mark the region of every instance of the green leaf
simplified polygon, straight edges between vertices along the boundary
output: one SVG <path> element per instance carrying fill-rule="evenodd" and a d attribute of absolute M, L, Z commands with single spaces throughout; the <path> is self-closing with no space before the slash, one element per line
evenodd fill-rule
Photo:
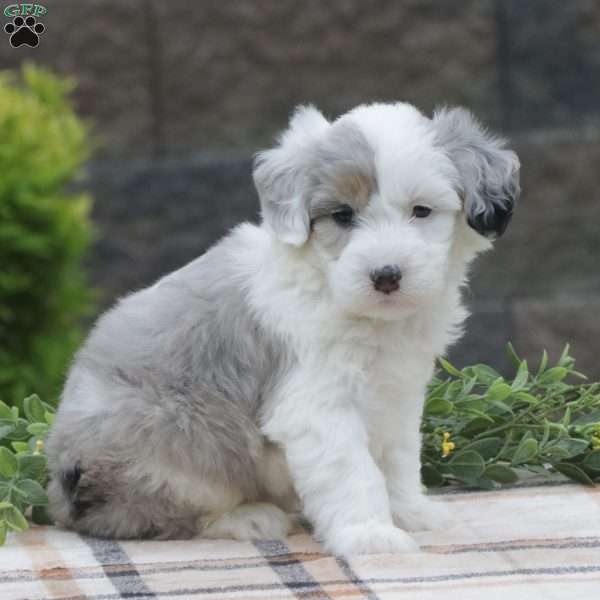
<path fill-rule="evenodd" d="M 502 447 L 502 439 L 498 437 L 492 437 L 490 438 L 485 438 L 472 442 L 460 450 L 462 451 L 473 450 L 479 453 L 485 461 L 496 456 Z"/>
<path fill-rule="evenodd" d="M 569 457 L 570 454 L 568 450 L 563 447 L 556 445 L 549 445 L 543 449 L 543 457 L 554 460 L 570 458 Z"/>
<path fill-rule="evenodd" d="M 44 417 L 45 420 L 48 425 L 51 426 L 53 425 L 56 417 L 55 413 L 52 412 L 46 411 Z"/>
<path fill-rule="evenodd" d="M 438 487 L 443 485 L 445 480 L 442 474 L 433 466 L 429 464 L 424 464 L 421 469 L 421 478 L 425 486 L 430 487 Z"/>
<path fill-rule="evenodd" d="M 586 425 L 592 423 L 600 422 L 600 408 L 590 411 L 590 412 L 580 416 L 571 423 L 574 425 Z"/>
<path fill-rule="evenodd" d="M 468 450 L 457 453 L 448 463 L 448 467 L 451 473 L 456 477 L 462 480 L 468 481 L 477 479 L 483 472 L 485 467 L 485 462 L 478 452 L 472 450 Z"/>
<path fill-rule="evenodd" d="M 508 430 L 507 434 L 501 449 L 500 450 L 497 455 L 497 458 L 503 458 L 507 460 L 511 459 L 514 453 L 514 449 L 512 452 L 510 449 L 513 439 L 513 430 Z"/>
<path fill-rule="evenodd" d="M 544 349 L 538 370 L 537 375 L 538 376 L 546 369 L 548 361 L 548 355 L 546 350 Z"/>
<path fill-rule="evenodd" d="M 34 394 L 24 399 L 23 407 L 25 415 L 29 421 L 33 423 L 40 422 L 45 422 L 45 410 L 43 405 L 38 395 Z"/>
<path fill-rule="evenodd" d="M 463 378 L 464 376 L 460 371 L 445 359 L 439 356 L 438 360 L 443 369 L 448 373 L 453 376 L 459 378 Z"/>
<path fill-rule="evenodd" d="M 10 501 L 14 502 L 15 500 L 20 501 L 24 501 L 26 497 L 26 492 L 20 490 L 12 481 L 9 485 L 9 495 L 13 498 Z"/>
<path fill-rule="evenodd" d="M 584 452 L 589 446 L 589 441 L 576 438 L 562 438 L 548 443 L 544 449 L 544 453 L 565 458 L 571 458 Z M 559 450 L 563 452 L 558 452 Z"/>
<path fill-rule="evenodd" d="M 13 415 L 11 410 L 9 406 L 2 401 L 0 401 L 0 419 L 13 420 Z"/>
<path fill-rule="evenodd" d="M 463 389 L 463 384 L 462 380 L 454 380 L 449 383 L 446 389 L 444 395 L 444 399 L 453 399 L 459 398 L 461 394 Z"/>
<path fill-rule="evenodd" d="M 515 395 L 516 400 L 530 404 L 534 406 L 540 404 L 541 400 L 538 398 L 528 393 L 523 391 L 519 391 Z"/>
<path fill-rule="evenodd" d="M 9 494 L 7 498 L 9 502 L 11 502 L 14 507 L 22 514 L 25 512 L 27 506 L 24 500 L 24 495 L 16 490 L 15 486 L 10 486 Z"/>
<path fill-rule="evenodd" d="M 588 441 L 583 439 L 575 438 L 568 438 L 566 441 L 569 452 L 571 457 L 576 456 L 584 452 L 588 449 L 590 445 Z"/>
<path fill-rule="evenodd" d="M 590 453 L 584 458 L 583 463 L 584 467 L 592 471 L 600 472 L 600 450 L 595 450 Z"/>
<path fill-rule="evenodd" d="M 0 424 L 0 440 L 1 440 L 6 437 L 10 434 L 14 432 L 15 428 L 15 425 L 11 424 Z"/>
<path fill-rule="evenodd" d="M 493 424 L 493 420 L 488 417 L 477 416 L 470 420 L 459 430 L 462 436 L 470 437 L 482 433 L 487 430 L 490 426 L 490 420 Z"/>
<path fill-rule="evenodd" d="M 48 424 L 44 422 L 45 423 L 33 423 L 27 426 L 27 432 L 34 436 L 43 437 L 48 434 L 49 428 Z"/>
<path fill-rule="evenodd" d="M 470 395 L 455 402 L 455 407 L 460 410 L 477 410 L 482 411 L 486 409 L 487 403 L 484 399 L 479 396 L 475 395 Z"/>
<path fill-rule="evenodd" d="M 500 381 L 501 382 L 494 383 L 489 389 L 486 395 L 486 399 L 491 402 L 500 402 L 504 400 L 511 395 L 512 391 L 511 386 L 505 383 Z"/>
<path fill-rule="evenodd" d="M 425 405 L 425 414 L 430 415 L 441 416 L 450 414 L 453 410 L 453 404 L 447 400 L 440 398 L 430 398 Z"/>
<path fill-rule="evenodd" d="M 507 466 L 493 464 L 486 467 L 483 473 L 483 477 L 488 478 L 499 483 L 506 484 L 514 483 L 518 478 L 518 477 L 514 470 Z"/>
<path fill-rule="evenodd" d="M 506 402 L 498 401 L 491 401 L 490 404 L 491 407 L 495 408 L 501 412 L 499 413 L 508 413 L 512 414 L 513 412 L 512 408 L 505 403 Z"/>
<path fill-rule="evenodd" d="M 561 381 L 565 378 L 568 373 L 568 369 L 564 367 L 554 367 L 544 372 L 537 380 L 539 384 L 546 385 L 554 383 Z"/>
<path fill-rule="evenodd" d="M 498 485 L 488 478 L 483 476 L 473 481 L 468 482 L 470 486 L 485 490 L 492 490 L 497 489 Z"/>
<path fill-rule="evenodd" d="M 17 456 L 18 468 L 19 477 L 25 479 L 32 479 L 38 481 L 43 481 L 46 476 L 46 470 L 47 460 L 46 456 L 42 454 L 36 455 L 21 455 Z"/>
<path fill-rule="evenodd" d="M 9 479 L 15 475 L 17 471 L 17 460 L 14 455 L 11 451 L 4 447 L 0 447 L 0 476 Z"/>
<path fill-rule="evenodd" d="M 478 410 L 470 407 L 467 409 L 465 409 L 465 413 L 469 415 L 478 417 L 488 422 L 487 428 L 491 424 L 495 424 L 495 422 L 493 418 L 480 410 Z"/>
<path fill-rule="evenodd" d="M 508 356 L 510 360 L 512 360 L 515 365 L 515 366 L 519 367 L 522 361 L 521 360 L 517 354 L 512 344 L 512 343 L 509 342 L 506 347 L 507 356 Z"/>
<path fill-rule="evenodd" d="M 6 522 L 2 519 L 0 519 L 0 546 L 3 546 L 6 540 L 7 528 Z"/>
<path fill-rule="evenodd" d="M 569 369 L 569 375 L 580 379 L 587 380 L 588 378 L 587 376 L 582 373 L 571 369 L 570 371 Z"/>
<path fill-rule="evenodd" d="M 15 442 L 11 442 L 11 445 L 15 451 L 15 452 L 19 453 L 20 452 L 28 452 L 30 449 L 28 443 L 24 442 L 20 442 L 14 441 Z"/>
<path fill-rule="evenodd" d="M 6 439 L 13 441 L 18 441 L 27 439 L 30 437 L 27 431 L 28 421 L 19 417 L 16 421 L 16 426 L 14 431 L 10 434 L 6 436 Z"/>
<path fill-rule="evenodd" d="M 477 378 L 474 376 L 468 379 L 464 380 L 462 392 L 462 396 L 469 397 L 469 395 L 477 383 Z"/>
<path fill-rule="evenodd" d="M 529 374 L 527 361 L 523 360 L 520 365 L 516 375 L 511 385 L 512 391 L 517 391 L 523 388 L 527 382 Z"/>
<path fill-rule="evenodd" d="M 561 366 L 566 366 L 572 363 L 573 359 L 569 356 L 570 348 L 570 344 L 567 343 L 564 348 L 558 361 L 558 365 Z"/>
<path fill-rule="evenodd" d="M 48 504 L 48 498 L 44 489 L 37 481 L 30 479 L 24 479 L 17 482 L 17 487 L 21 492 L 25 493 L 25 498 L 27 503 L 32 505 L 41 506 Z"/>
<path fill-rule="evenodd" d="M 590 477 L 581 469 L 572 463 L 562 462 L 551 465 L 559 472 L 573 480 L 583 484 L 593 486 L 595 485 Z"/>
<path fill-rule="evenodd" d="M 500 374 L 492 368 L 486 365 L 482 364 L 478 364 L 468 368 L 468 371 L 472 373 L 475 378 L 481 383 L 485 385 L 491 385 L 495 381 L 501 378 Z"/>
<path fill-rule="evenodd" d="M 544 445 L 548 442 L 550 435 L 550 422 L 546 419 L 544 419 L 544 428 L 543 435 L 542 439 L 540 443 L 540 446 L 546 446 Z"/>
<path fill-rule="evenodd" d="M 523 437 L 513 456 L 511 463 L 514 465 L 522 464 L 528 462 L 536 456 L 538 452 L 538 443 L 536 439 Z"/>
<path fill-rule="evenodd" d="M 442 396 L 445 390 L 449 384 L 449 380 L 435 385 L 432 382 L 432 386 L 428 392 L 428 398 L 434 397 L 438 397 Z"/>
<path fill-rule="evenodd" d="M 22 513 L 16 507 L 11 504 L 9 507 L 5 508 L 1 511 L 0 516 L 3 517 L 8 527 L 13 530 L 19 532 L 25 531 L 28 527 L 28 523 Z"/>

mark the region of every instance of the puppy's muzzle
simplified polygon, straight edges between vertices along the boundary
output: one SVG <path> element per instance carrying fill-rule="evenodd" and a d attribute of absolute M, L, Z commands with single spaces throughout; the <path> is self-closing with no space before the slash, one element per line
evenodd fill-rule
<path fill-rule="evenodd" d="M 389 294 L 399 289 L 399 282 L 402 276 L 399 267 L 395 265 L 386 265 L 380 269 L 375 269 L 369 274 L 376 290 L 386 294 Z"/>

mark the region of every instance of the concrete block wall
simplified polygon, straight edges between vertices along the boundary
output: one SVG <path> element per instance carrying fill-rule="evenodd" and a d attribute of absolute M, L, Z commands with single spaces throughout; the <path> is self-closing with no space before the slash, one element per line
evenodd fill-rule
<path fill-rule="evenodd" d="M 595 0 L 401 0 L 237 0 L 196 2 L 144 0 L 48 0 L 44 35 L 38 48 L 14 48 L 0 42 L 0 68 L 12 68 L 29 59 L 78 78 L 79 86 L 74 99 L 80 112 L 94 121 L 98 150 L 84 183 L 96 197 L 94 216 L 100 235 L 90 261 L 90 273 L 105 306 L 130 289 L 140 287 L 199 254 L 241 219 L 257 219 L 257 204 L 250 177 L 252 152 L 269 144 L 296 104 L 314 102 L 331 117 L 365 101 L 407 99 L 429 113 L 439 103 L 466 105 L 486 123 L 512 138 L 522 160 L 523 197 L 512 226 L 493 251 L 476 263 L 467 299 L 473 312 L 464 341 L 451 353 L 456 362 L 490 362 L 503 371 L 509 368 L 502 349 L 509 339 L 534 362 L 545 346 L 555 357 L 569 340 L 581 369 L 600 379 L 600 4 Z"/>

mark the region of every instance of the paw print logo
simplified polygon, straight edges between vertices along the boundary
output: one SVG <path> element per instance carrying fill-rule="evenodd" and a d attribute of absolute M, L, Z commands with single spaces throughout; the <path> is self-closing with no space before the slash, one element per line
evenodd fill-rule
<path fill-rule="evenodd" d="M 31 47 L 36 47 L 39 43 L 39 36 L 43 34 L 45 30 L 44 25 L 36 20 L 35 16 L 27 16 L 25 19 L 20 16 L 16 16 L 11 23 L 5 24 L 4 29 L 6 33 L 10 35 L 10 45 L 16 48 L 22 45 L 27 45 Z"/>

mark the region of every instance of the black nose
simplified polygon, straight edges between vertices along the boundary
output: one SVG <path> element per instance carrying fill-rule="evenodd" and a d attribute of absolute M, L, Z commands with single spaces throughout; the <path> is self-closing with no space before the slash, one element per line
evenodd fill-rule
<path fill-rule="evenodd" d="M 375 289 L 384 293 L 388 294 L 399 289 L 399 282 L 401 278 L 401 273 L 399 267 L 395 265 L 387 265 L 379 269 L 377 269 L 371 272 L 370 277 L 374 284 Z"/>

